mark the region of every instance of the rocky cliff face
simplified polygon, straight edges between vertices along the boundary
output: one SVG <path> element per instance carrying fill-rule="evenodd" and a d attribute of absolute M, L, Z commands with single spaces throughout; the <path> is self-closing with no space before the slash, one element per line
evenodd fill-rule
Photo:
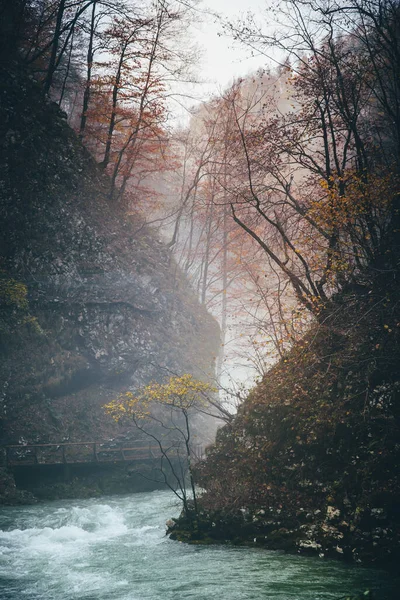
<path fill-rule="evenodd" d="M 164 246 L 136 218 L 127 216 L 108 200 L 108 182 L 67 124 L 64 115 L 55 104 L 45 101 L 39 88 L 16 65 L 0 73 L 3 92 L 0 98 L 0 187 L 0 221 L 3 234 L 0 244 L 0 271 L 3 306 L 0 314 L 1 354 L 0 375 L 2 440 L 7 443 L 47 441 L 103 439 L 119 432 L 103 412 L 102 405 L 131 385 L 138 385 L 175 373 L 189 372 L 204 378 L 212 374 L 219 341 L 218 326 L 198 302 Z M 27 286 L 29 307 L 5 290 L 18 289 L 19 282 Z"/>
<path fill-rule="evenodd" d="M 200 530 L 194 537 L 183 518 L 173 530 L 173 536 L 183 540 L 230 541 L 289 551 L 397 567 L 400 556 L 400 410 L 400 326 L 398 310 L 399 287 L 398 272 L 386 272 L 383 277 L 371 274 L 368 288 L 347 290 L 333 298 L 320 320 L 264 378 L 251 392 L 240 408 L 232 423 L 218 431 L 216 442 L 208 451 L 206 460 L 197 465 L 197 481 L 205 492 L 201 497 Z"/>

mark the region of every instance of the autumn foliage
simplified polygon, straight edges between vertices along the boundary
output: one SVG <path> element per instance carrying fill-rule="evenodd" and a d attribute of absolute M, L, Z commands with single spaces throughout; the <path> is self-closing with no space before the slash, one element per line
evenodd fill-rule
<path fill-rule="evenodd" d="M 167 383 L 152 383 L 142 388 L 135 393 L 129 391 L 121 394 L 119 398 L 105 406 L 105 411 L 117 421 L 123 418 L 128 418 L 139 435 L 142 434 L 158 446 L 160 455 L 160 472 L 164 482 L 183 503 L 184 512 L 192 528 L 198 519 L 197 493 L 193 477 L 193 463 L 197 458 L 194 444 L 193 417 L 200 412 L 207 412 L 214 404 L 210 396 L 216 391 L 208 384 L 196 379 L 189 373 L 181 376 L 171 376 Z M 187 479 L 190 486 L 191 498 L 189 498 L 187 487 Z"/>
<path fill-rule="evenodd" d="M 398 6 L 394 3 L 351 2 L 349 6 L 304 3 L 303 7 L 291 1 L 280 3 L 279 11 L 271 10 L 271 21 L 281 17 L 281 27 L 274 36 L 266 33 L 251 20 L 228 25 L 228 31 L 244 43 L 263 52 L 270 48 L 284 52 L 287 58 L 278 68 L 265 70 L 235 82 L 229 89 L 200 108 L 191 123 L 190 132 L 199 149 L 185 166 L 185 182 L 190 172 L 197 174 L 195 190 L 183 206 L 187 226 L 182 228 L 178 248 L 181 265 L 190 265 L 188 271 L 204 302 L 219 316 L 225 341 L 227 326 L 232 329 L 228 342 L 235 338 L 235 320 L 239 320 L 241 330 L 250 329 L 253 347 L 262 345 L 280 355 L 303 336 L 311 320 L 320 319 L 329 300 L 348 286 L 369 286 L 377 273 L 395 273 L 398 260 L 399 211 L 398 206 L 399 174 L 399 103 Z"/>
<path fill-rule="evenodd" d="M 129 210 L 140 205 L 144 195 L 150 198 L 153 192 L 147 181 L 155 172 L 159 173 L 172 169 L 167 144 L 169 134 L 166 124 L 169 108 L 167 103 L 175 96 L 174 86 L 183 78 L 191 79 L 192 51 L 181 32 L 191 20 L 192 3 L 145 1 L 136 4 L 126 0 L 46 0 L 40 3 L 33 0 L 21 1 L 5 10 L 4 21 L 15 20 L 13 43 L 17 45 L 20 59 L 25 62 L 48 94 L 67 112 L 69 121 L 101 166 L 110 176 L 110 199 L 119 202 L 124 201 Z"/>
<path fill-rule="evenodd" d="M 120 395 L 118 399 L 105 406 L 106 412 L 112 416 L 117 421 L 124 417 L 133 417 L 137 419 L 145 419 L 151 416 L 151 409 L 156 407 L 157 404 L 175 409 L 185 411 L 200 409 L 206 407 L 208 403 L 208 396 L 214 391 L 211 385 L 196 379 L 190 374 L 170 377 L 167 383 L 152 383 L 140 389 L 136 392 L 127 391 Z"/>

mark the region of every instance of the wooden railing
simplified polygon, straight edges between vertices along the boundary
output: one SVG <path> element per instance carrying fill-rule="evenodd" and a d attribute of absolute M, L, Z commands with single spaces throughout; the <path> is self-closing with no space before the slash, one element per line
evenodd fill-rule
<path fill-rule="evenodd" d="M 142 440 L 139 444 L 132 443 L 128 446 L 121 444 L 112 447 L 108 442 L 77 442 L 65 443 L 10 445 L 4 446 L 6 454 L 6 463 L 8 467 L 31 465 L 46 465 L 92 463 L 150 460 L 159 458 L 163 455 L 159 446 L 145 445 Z M 203 457 L 203 447 L 198 445 L 192 448 L 193 457 L 198 460 Z M 172 449 L 167 453 L 171 457 L 180 455 L 177 450 Z"/>

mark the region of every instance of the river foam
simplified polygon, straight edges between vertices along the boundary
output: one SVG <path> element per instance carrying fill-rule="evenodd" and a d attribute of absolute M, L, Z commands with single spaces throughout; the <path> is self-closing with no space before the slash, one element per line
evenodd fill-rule
<path fill-rule="evenodd" d="M 286 555 L 255 549 L 224 546 L 195 547 L 174 542 L 165 537 L 165 520 L 179 512 L 169 492 L 154 492 L 116 498 L 70 501 L 49 502 L 27 507 L 7 507 L 0 514 L 0 600 L 176 600 L 182 598 L 186 600 L 264 600 L 332 600 L 345 594 L 373 587 L 377 590 L 377 600 L 394 600 L 398 597 L 392 591 L 399 582 L 390 583 L 384 574 L 337 563 Z"/>

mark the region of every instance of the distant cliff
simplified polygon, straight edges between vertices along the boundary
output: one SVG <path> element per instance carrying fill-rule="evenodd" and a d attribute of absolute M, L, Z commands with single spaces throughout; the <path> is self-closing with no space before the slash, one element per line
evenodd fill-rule
<path fill-rule="evenodd" d="M 45 100 L 41 90 L 18 65 L 1 70 L 0 121 L 0 297 L 2 304 L 0 308 L 0 409 L 2 443 L 74 440 L 98 440 L 116 435 L 120 429 L 103 414 L 102 405 L 128 386 L 138 385 L 176 373 L 189 372 L 199 377 L 212 375 L 219 342 L 219 330 L 215 321 L 198 302 L 167 250 L 154 234 L 107 199 L 107 180 L 67 124 L 65 116 L 55 104 Z M 207 424 L 203 423 L 202 437 L 207 438 Z"/>

